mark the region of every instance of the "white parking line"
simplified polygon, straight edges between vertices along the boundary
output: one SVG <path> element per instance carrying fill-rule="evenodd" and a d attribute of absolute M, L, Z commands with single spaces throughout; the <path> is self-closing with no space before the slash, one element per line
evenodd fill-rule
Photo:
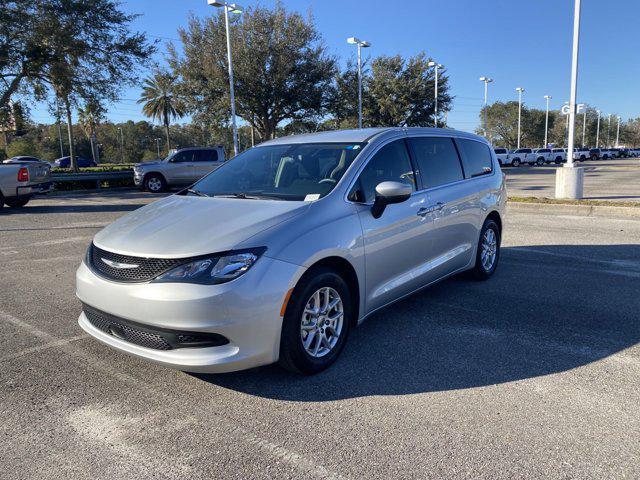
<path fill-rule="evenodd" d="M 79 335 L 69 338 L 52 341 L 38 346 L 27 348 L 19 352 L 6 356 L 0 358 L 0 362 L 6 361 L 18 358 L 42 351 L 48 349 L 57 347 L 74 342 L 83 339 L 90 337 L 85 334 L 83 335 Z"/>
<path fill-rule="evenodd" d="M 60 344 L 50 347 L 62 350 L 83 366 L 89 366 L 132 386 L 137 390 L 145 390 L 161 396 L 166 396 L 168 392 L 144 383 L 139 379 L 133 376 L 111 368 L 100 359 L 89 353 L 74 347 L 73 342 L 65 341 L 35 327 L 24 321 L 0 310 L 0 321 L 5 321 L 25 330 L 34 336 L 46 340 L 51 344 L 58 342 Z M 228 419 L 220 419 L 218 420 L 227 423 L 227 431 L 231 434 L 235 433 L 239 441 L 246 442 L 272 457 L 299 471 L 302 475 L 322 479 L 338 479 L 343 477 L 330 471 L 326 468 L 299 454 L 282 446 L 260 437 L 247 429 Z"/>
<path fill-rule="evenodd" d="M 26 248 L 46 246 L 51 246 L 64 244 L 69 243 L 82 242 L 86 242 L 92 239 L 94 236 L 79 236 L 75 237 L 72 237 L 54 240 L 49 240 L 30 243 L 25 243 L 17 245 L 9 246 L 0 246 L 0 254 L 7 249 Z"/>

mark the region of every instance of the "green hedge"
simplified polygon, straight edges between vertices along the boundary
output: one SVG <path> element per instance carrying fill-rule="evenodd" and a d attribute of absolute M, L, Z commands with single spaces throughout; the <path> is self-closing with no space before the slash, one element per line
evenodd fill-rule
<path fill-rule="evenodd" d="M 113 172 L 128 171 L 132 171 L 134 164 L 102 164 L 96 167 L 91 167 L 81 168 L 77 171 L 82 172 Z M 53 167 L 51 170 L 52 174 L 71 173 L 75 173 L 71 168 L 65 168 Z"/>

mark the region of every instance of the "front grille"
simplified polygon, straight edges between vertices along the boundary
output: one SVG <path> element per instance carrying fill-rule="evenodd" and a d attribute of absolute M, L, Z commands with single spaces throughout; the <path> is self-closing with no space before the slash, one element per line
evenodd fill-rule
<path fill-rule="evenodd" d="M 103 250 L 93 244 L 89 255 L 91 266 L 94 271 L 107 279 L 119 282 L 144 282 L 152 280 L 161 274 L 179 265 L 194 260 L 191 258 L 173 259 L 157 258 L 149 258 L 123 255 Z M 113 262 L 120 264 L 121 268 L 117 268 L 108 264 L 108 262 Z"/>
<path fill-rule="evenodd" d="M 136 345 L 157 350 L 170 350 L 180 348 L 221 346 L 229 343 L 228 339 L 219 334 L 181 331 L 151 327 L 117 317 L 84 304 L 83 311 L 88 321 L 96 328 L 107 334 Z"/>

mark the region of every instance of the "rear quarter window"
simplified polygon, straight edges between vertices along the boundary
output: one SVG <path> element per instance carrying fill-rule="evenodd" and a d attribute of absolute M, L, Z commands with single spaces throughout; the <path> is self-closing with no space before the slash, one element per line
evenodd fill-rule
<path fill-rule="evenodd" d="M 489 146 L 481 142 L 473 140 L 456 138 L 456 142 L 460 151 L 464 168 L 465 178 L 471 178 L 491 173 L 493 170 L 493 165 L 492 158 Z"/>

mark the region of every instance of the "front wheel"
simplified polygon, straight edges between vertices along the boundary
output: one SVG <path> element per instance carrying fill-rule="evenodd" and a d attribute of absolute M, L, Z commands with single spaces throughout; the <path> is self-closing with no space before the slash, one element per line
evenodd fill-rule
<path fill-rule="evenodd" d="M 511 164 L 514 167 L 519 167 L 521 162 L 520 161 L 519 159 L 514 159 Z"/>
<path fill-rule="evenodd" d="M 499 262 L 501 237 L 500 230 L 495 221 L 488 219 L 484 222 L 480 235 L 478 245 L 475 265 L 472 272 L 474 277 L 478 280 L 486 280 L 492 276 L 496 269 Z"/>
<path fill-rule="evenodd" d="M 4 199 L 4 201 L 7 205 L 8 207 L 13 208 L 21 208 L 25 206 L 29 201 L 30 200 L 28 197 L 26 198 L 8 199 Z"/>
<path fill-rule="evenodd" d="M 542 166 L 546 163 L 545 162 L 544 158 L 541 157 L 536 160 L 536 165 L 541 166 Z"/>
<path fill-rule="evenodd" d="M 308 375 L 317 373 L 327 368 L 334 363 L 340 354 L 347 340 L 352 320 L 352 302 L 347 285 L 340 276 L 330 269 L 318 268 L 306 273 L 296 287 L 288 303 L 283 321 L 281 338 L 279 364 L 289 370 Z"/>
<path fill-rule="evenodd" d="M 166 182 L 162 176 L 158 174 L 150 174 L 145 178 L 144 183 L 144 189 L 152 193 L 160 193 L 166 190 Z"/>

